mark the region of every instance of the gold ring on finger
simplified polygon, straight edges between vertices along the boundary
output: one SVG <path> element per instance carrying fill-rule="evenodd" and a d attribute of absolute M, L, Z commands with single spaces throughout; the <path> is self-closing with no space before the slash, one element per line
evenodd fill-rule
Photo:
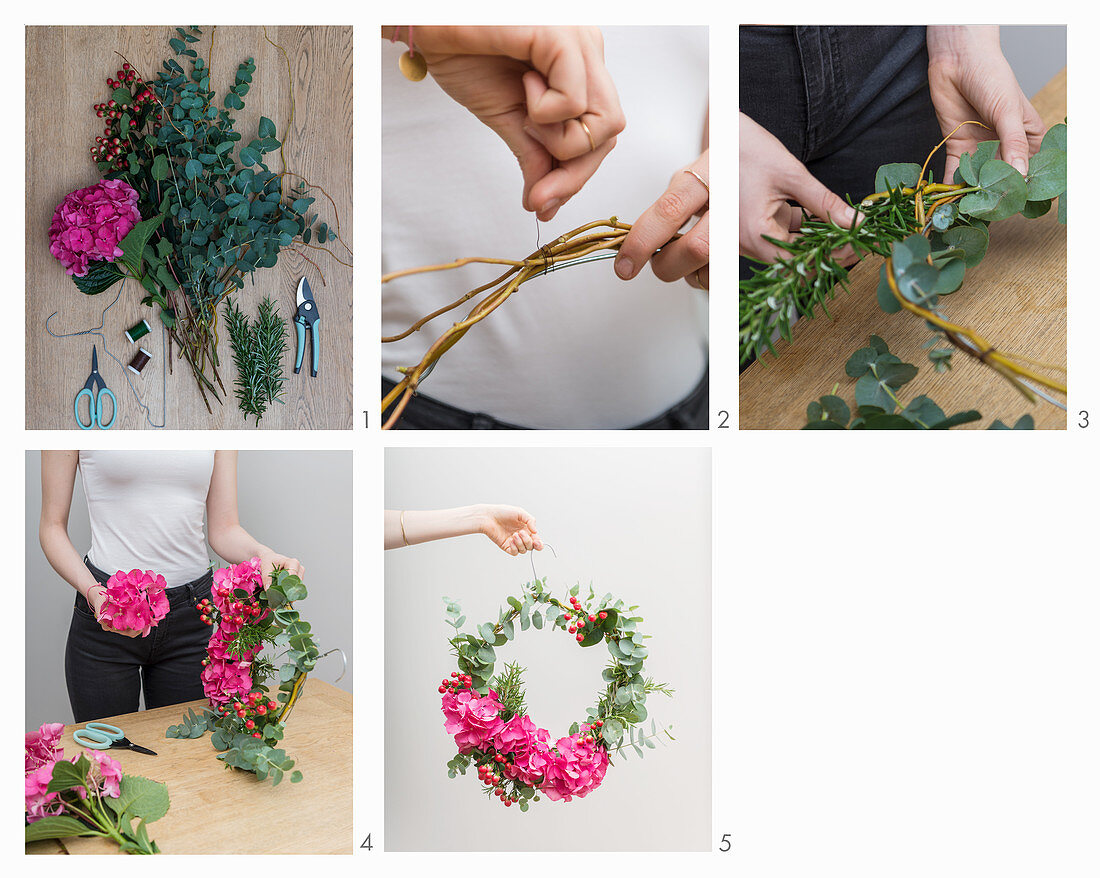
<path fill-rule="evenodd" d="M 580 125 L 584 131 L 588 139 L 590 146 L 590 151 L 596 151 L 596 144 L 589 128 L 585 122 L 579 116 L 575 119 Z"/>
<path fill-rule="evenodd" d="M 684 169 L 684 173 L 689 174 L 701 183 L 709 194 L 710 192 L 710 188 L 708 182 L 704 179 L 696 172 L 690 169 Z"/>

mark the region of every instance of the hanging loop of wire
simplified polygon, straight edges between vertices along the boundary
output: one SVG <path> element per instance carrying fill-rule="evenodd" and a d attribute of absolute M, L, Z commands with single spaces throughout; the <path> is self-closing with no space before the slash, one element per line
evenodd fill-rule
<path fill-rule="evenodd" d="M 329 650 L 319 656 L 319 659 L 323 659 L 333 653 L 339 653 L 342 661 L 342 667 L 340 672 L 333 682 L 335 683 L 340 681 L 345 675 L 347 668 L 347 657 L 343 650 L 338 647 Z"/>
<path fill-rule="evenodd" d="M 118 366 L 148 424 L 155 429 L 160 429 L 166 426 L 166 392 L 167 358 L 162 364 L 162 412 L 161 423 L 157 424 L 151 419 L 151 409 L 141 398 L 128 375 L 126 366 L 109 350 L 106 336 L 103 332 L 106 315 L 118 301 L 127 281 L 123 280 L 114 299 L 102 312 L 99 325 L 88 329 L 65 333 L 57 333 L 50 328 L 50 320 L 58 314 L 57 310 L 46 317 L 45 328 L 49 335 L 57 339 L 93 335 L 101 339 L 104 351 Z M 162 350 L 166 350 L 166 330 L 162 323 Z"/>
<path fill-rule="evenodd" d="M 535 568 L 534 559 L 534 552 L 531 552 L 529 558 L 533 575 L 536 580 L 540 579 Z M 558 557 L 556 551 L 549 543 L 543 542 L 544 547 L 550 549 L 556 559 Z"/>

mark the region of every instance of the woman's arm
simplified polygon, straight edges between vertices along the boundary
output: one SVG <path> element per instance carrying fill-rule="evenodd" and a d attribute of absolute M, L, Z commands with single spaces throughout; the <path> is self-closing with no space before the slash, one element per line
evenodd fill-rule
<path fill-rule="evenodd" d="M 265 579 L 273 569 L 283 569 L 300 577 L 304 577 L 304 568 L 297 559 L 281 555 L 257 540 L 241 526 L 238 515 L 237 474 L 237 451 L 215 451 L 215 459 L 207 501 L 207 536 L 211 547 L 217 555 L 232 563 L 240 563 L 258 556 L 261 561 L 263 575 Z"/>
<path fill-rule="evenodd" d="M 535 520 L 524 510 L 518 507 L 489 504 L 480 504 L 442 510 L 418 511 L 385 510 L 385 550 L 470 534 L 483 533 L 508 554 L 515 555 L 544 548 L 537 532 Z"/>
<path fill-rule="evenodd" d="M 55 571 L 84 597 L 97 617 L 105 598 L 105 589 L 95 578 L 83 561 L 82 555 L 73 545 L 67 529 L 79 456 L 79 451 L 41 451 L 42 500 L 39 532 L 40 544 L 46 558 Z M 141 631 L 116 630 L 101 622 L 101 626 L 107 631 L 133 637 Z"/>

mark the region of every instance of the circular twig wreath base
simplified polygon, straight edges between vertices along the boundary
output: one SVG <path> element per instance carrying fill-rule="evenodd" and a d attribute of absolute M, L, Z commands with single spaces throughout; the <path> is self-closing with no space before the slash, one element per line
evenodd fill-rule
<path fill-rule="evenodd" d="M 673 690 L 644 676 L 644 662 L 649 653 L 637 625 L 645 620 L 609 593 L 598 599 L 590 586 L 586 600 L 579 598 L 580 585 L 572 587 L 565 603 L 545 589 L 545 579 L 526 584 L 520 597 L 507 597 L 508 608 L 500 611 L 497 621 L 480 624 L 476 635 L 460 633 L 466 619 L 457 603 L 445 598 L 447 621 L 456 631 L 450 642 L 458 668 L 438 684 L 447 733 L 453 735 L 459 752 L 448 764 L 448 776 L 463 774 L 474 764 L 481 784 L 506 807 L 517 805 L 523 812 L 543 795 L 555 801 L 584 797 L 602 784 L 613 755 L 624 755 L 628 746 L 641 755 L 659 735 L 654 721 L 648 734 L 638 728 L 648 717 L 646 698 L 655 691 L 671 696 Z M 515 638 L 517 623 L 520 630 L 549 628 L 566 631 L 581 648 L 605 642 L 611 661 L 601 674 L 606 686 L 583 722 L 573 722 L 566 736 L 553 740 L 548 730 L 538 727 L 527 714 L 522 679 L 523 668 L 510 662 L 498 673 L 496 649 Z"/>

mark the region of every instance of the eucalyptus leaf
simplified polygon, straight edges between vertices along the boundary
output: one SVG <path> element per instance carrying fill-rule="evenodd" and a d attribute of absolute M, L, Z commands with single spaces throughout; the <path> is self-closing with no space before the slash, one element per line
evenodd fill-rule
<path fill-rule="evenodd" d="M 913 163 L 892 163 L 881 166 L 876 173 L 875 182 L 875 191 L 880 192 L 903 187 L 915 187 L 920 180 L 921 165 Z"/>
<path fill-rule="evenodd" d="M 1003 161 L 996 159 L 991 159 L 982 166 L 979 180 L 980 190 L 964 196 L 959 203 L 960 211 L 974 217 L 990 221 L 997 221 L 1005 219 L 1021 211 L 1028 200 L 1028 188 L 1025 179 L 1015 168 Z"/>
<path fill-rule="evenodd" d="M 959 166 L 955 174 L 955 183 L 963 183 L 971 187 L 979 185 L 980 172 L 986 163 L 993 159 L 997 152 L 1000 144 L 999 140 L 990 140 L 979 143 L 973 153 L 964 153 L 960 158 Z"/>
<path fill-rule="evenodd" d="M 1067 155 L 1063 150 L 1052 149 L 1043 149 L 1030 159 L 1026 187 L 1028 201 L 1042 201 L 1052 199 L 1059 196 L 1066 191 L 1067 181 Z"/>

